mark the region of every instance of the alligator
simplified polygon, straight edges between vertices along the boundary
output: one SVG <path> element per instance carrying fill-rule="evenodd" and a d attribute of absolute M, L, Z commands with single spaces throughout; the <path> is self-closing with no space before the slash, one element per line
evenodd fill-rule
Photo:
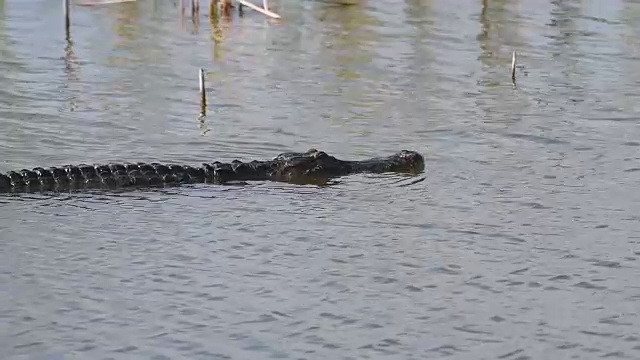
<path fill-rule="evenodd" d="M 197 183 L 221 184 L 251 181 L 273 181 L 300 184 L 323 184 L 334 178 L 357 173 L 384 173 L 389 172 L 418 174 L 424 170 L 424 157 L 415 151 L 403 150 L 386 157 L 379 157 L 362 160 L 342 160 L 315 149 L 311 149 L 306 152 L 292 152 L 279 154 L 271 160 L 244 162 L 237 160 L 227 163 L 218 162 L 206 163 L 196 167 L 184 165 L 154 163 L 115 163 L 91 165 L 86 164 L 44 168 L 39 166 L 31 170 L 10 171 L 5 174 L 0 174 L 0 192 L 7 193 L 62 191 L 70 191 L 86 189 L 113 189 L 133 187 L 153 187 Z"/>

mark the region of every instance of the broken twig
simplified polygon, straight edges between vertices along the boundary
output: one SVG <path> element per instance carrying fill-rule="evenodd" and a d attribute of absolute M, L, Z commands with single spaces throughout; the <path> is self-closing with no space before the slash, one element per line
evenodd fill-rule
<path fill-rule="evenodd" d="M 263 4 L 265 8 L 261 8 L 248 1 L 244 0 L 237 0 L 240 4 L 248 7 L 263 14 L 272 18 L 279 19 L 281 18 L 281 16 L 271 11 L 266 8 L 268 6 L 267 1 L 263 0 Z"/>

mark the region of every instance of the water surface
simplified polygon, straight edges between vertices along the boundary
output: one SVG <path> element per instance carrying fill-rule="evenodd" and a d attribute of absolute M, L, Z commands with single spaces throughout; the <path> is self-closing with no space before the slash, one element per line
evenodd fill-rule
<path fill-rule="evenodd" d="M 0 170 L 79 163 L 126 161 L 204 162 L 271 158 L 282 151 L 302 151 L 314 147 L 345 159 L 383 156 L 404 148 L 422 152 L 428 160 L 425 181 L 413 184 L 401 175 L 355 175 L 339 179 L 333 186 L 321 187 L 256 182 L 245 186 L 196 185 L 154 190 L 0 196 L 0 347 L 6 359 L 379 359 L 580 359 L 640 357 L 639 317 L 640 145 L 639 95 L 640 1 L 496 1 L 380 0 L 341 6 L 331 1 L 272 1 L 272 6 L 285 20 L 271 21 L 252 11 L 211 25 L 204 12 L 194 22 L 188 10 L 182 18 L 177 2 L 148 0 L 100 7 L 72 7 L 71 41 L 66 41 L 59 2 L 37 0 L 0 0 Z M 198 119 L 198 68 L 206 68 L 209 105 L 206 118 Z M 517 87 L 510 80 L 511 53 L 518 52 Z"/>

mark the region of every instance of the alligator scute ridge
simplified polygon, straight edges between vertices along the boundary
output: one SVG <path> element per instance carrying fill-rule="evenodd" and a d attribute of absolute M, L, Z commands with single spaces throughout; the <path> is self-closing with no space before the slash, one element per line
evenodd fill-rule
<path fill-rule="evenodd" d="M 223 184 L 235 181 L 273 181 L 303 184 L 312 184 L 323 183 L 332 178 L 358 173 L 383 173 L 387 172 L 410 173 L 420 173 L 424 168 L 424 160 L 421 154 L 414 151 L 403 150 L 387 157 L 380 157 L 363 160 L 341 160 L 315 149 L 302 153 L 292 152 L 279 154 L 271 160 L 244 162 L 237 160 L 227 163 L 217 162 L 205 163 L 198 167 L 186 165 L 151 163 L 124 163 L 67 165 L 59 167 L 25 169 L 0 174 L 0 192 L 29 192 L 62 191 L 89 189 L 166 186 L 193 183 L 204 183 Z"/>

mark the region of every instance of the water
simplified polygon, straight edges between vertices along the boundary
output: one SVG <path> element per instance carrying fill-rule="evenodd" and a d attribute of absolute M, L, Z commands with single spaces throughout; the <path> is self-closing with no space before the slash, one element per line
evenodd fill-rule
<path fill-rule="evenodd" d="M 203 11 L 195 25 L 188 12 L 181 20 L 176 2 L 148 1 L 98 7 L 72 7 L 71 43 L 64 42 L 60 4 L 55 1 L 0 1 L 0 171 L 37 166 L 116 161 L 169 161 L 198 164 L 204 161 L 269 158 L 280 152 L 319 148 L 343 159 L 385 155 L 403 148 L 420 151 L 427 159 L 426 181 L 414 184 L 400 175 L 353 175 L 327 187 L 264 183 L 235 186 L 198 185 L 150 191 L 4 196 L 0 198 L 0 347 L 4 359 L 497 359 L 639 358 L 640 243 L 640 123 L 639 110 L 640 1 L 485 1 L 418 1 L 361 1 L 347 8 L 328 1 L 272 1 L 272 8 L 286 19 L 277 23 L 250 11 L 211 27 Z M 198 120 L 197 68 L 207 68 L 209 107 L 206 119 Z M 511 84 L 509 69 L 512 51 L 518 51 L 517 88 Z"/>

